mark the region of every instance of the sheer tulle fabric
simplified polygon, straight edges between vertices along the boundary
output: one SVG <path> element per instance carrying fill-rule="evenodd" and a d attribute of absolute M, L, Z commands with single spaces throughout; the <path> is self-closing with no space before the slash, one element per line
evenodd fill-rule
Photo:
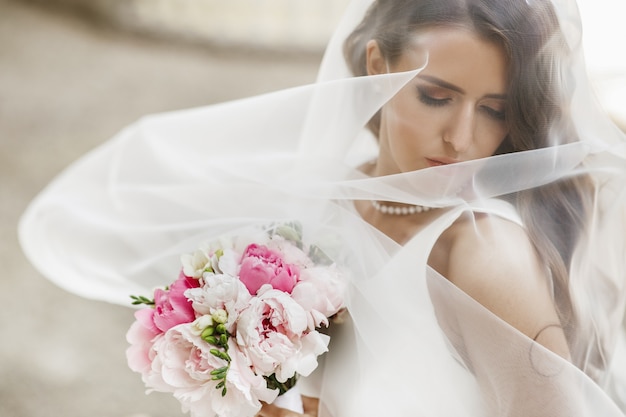
<path fill-rule="evenodd" d="M 348 299 L 349 320 L 334 327 L 331 349 L 318 376 L 323 416 L 427 415 L 502 416 L 621 416 L 626 408 L 626 382 L 622 323 L 626 293 L 624 255 L 626 248 L 626 139 L 599 109 L 586 80 L 575 3 L 562 0 L 552 2 L 571 53 L 565 54 L 555 72 L 567 67 L 568 104 L 577 141 L 568 141 L 555 134 L 552 146 L 384 177 L 368 177 L 356 168 L 376 155 L 376 143 L 364 125 L 380 108 L 428 65 L 427 55 L 414 71 L 351 78 L 341 56 L 341 43 L 362 18 L 369 1 L 353 1 L 330 44 L 316 84 L 224 104 L 146 117 L 71 166 L 34 200 L 20 223 L 20 239 L 27 256 L 42 273 L 65 289 L 85 297 L 128 305 L 129 294 L 142 294 L 171 281 L 177 275 L 180 255 L 219 235 L 286 218 L 303 222 L 306 235 L 351 272 Z M 514 193 L 581 176 L 592 179 L 594 197 L 589 219 L 569 263 L 569 285 L 577 320 L 575 324 L 563 323 L 571 343 L 571 364 L 503 322 L 427 265 L 428 256 L 439 235 L 464 213 L 485 213 L 525 227 L 518 211 L 506 201 Z M 402 247 L 366 223 L 356 212 L 352 200 L 380 200 L 445 208 L 441 216 Z M 546 210 L 535 213 L 545 220 L 558 219 L 561 213 Z M 516 245 L 505 238 L 501 245 Z"/>

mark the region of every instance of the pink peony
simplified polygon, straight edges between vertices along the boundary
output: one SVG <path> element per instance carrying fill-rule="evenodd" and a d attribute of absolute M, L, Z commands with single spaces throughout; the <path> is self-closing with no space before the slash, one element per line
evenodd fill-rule
<path fill-rule="evenodd" d="M 195 314 L 191 302 L 184 294 L 187 289 L 199 287 L 199 280 L 188 277 L 181 272 L 178 279 L 170 286 L 169 290 L 163 290 L 159 289 L 155 290 L 154 295 L 155 306 L 153 318 L 155 326 L 160 330 L 164 332 L 179 324 L 192 322 L 195 318 Z"/>
<path fill-rule="evenodd" d="M 314 264 L 310 257 L 301 249 L 297 247 L 294 243 L 278 236 L 273 236 L 271 240 L 266 243 L 267 247 L 271 250 L 280 253 L 284 262 L 295 265 L 301 268 L 306 268 L 313 267 Z"/>
<path fill-rule="evenodd" d="M 154 325 L 153 318 L 154 310 L 151 308 L 145 308 L 135 312 L 136 321 L 131 326 L 127 333 L 126 338 L 130 345 L 126 351 L 127 361 L 130 369 L 136 372 L 145 373 L 151 366 L 150 350 L 156 337 L 163 333 Z"/>
<path fill-rule="evenodd" d="M 255 295 L 262 286 L 269 283 L 273 288 L 285 292 L 290 293 L 298 280 L 299 272 L 299 268 L 295 265 L 284 262 L 282 255 L 278 252 L 272 250 L 265 246 L 261 246 L 256 244 L 250 244 L 246 249 L 243 255 L 240 272 L 240 279 L 246 286 L 251 295 Z"/>

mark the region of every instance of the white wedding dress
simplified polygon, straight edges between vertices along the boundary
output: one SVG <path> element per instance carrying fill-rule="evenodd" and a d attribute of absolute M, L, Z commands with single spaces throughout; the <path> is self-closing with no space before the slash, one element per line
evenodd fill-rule
<path fill-rule="evenodd" d="M 430 251 L 441 233 L 466 211 L 496 216 L 523 227 L 521 220 L 513 207 L 499 200 L 488 200 L 479 205 L 449 210 L 403 246 L 391 251 L 387 259 L 379 258 L 380 265 L 367 265 L 376 272 L 356 282 L 350 306 L 353 317 L 336 327 L 325 362 L 321 397 L 325 404 L 322 416 L 416 415 L 433 416 L 623 416 L 624 397 L 607 398 L 607 393 L 581 371 L 501 320 L 452 284 L 426 264 Z M 607 385 L 623 387 L 624 370 L 617 368 L 614 373 L 606 372 Z M 618 355 L 626 354 L 621 346 Z"/>
<path fill-rule="evenodd" d="M 331 349 L 318 373 L 317 393 L 322 399 L 321 415 L 338 417 L 397 416 L 623 416 L 626 409 L 626 371 L 622 321 L 626 296 L 626 140 L 594 103 L 582 62 L 575 58 L 571 71 L 576 80 L 571 109 L 580 141 L 386 177 L 369 178 L 354 167 L 376 155 L 376 145 L 364 127 L 375 112 L 421 70 L 367 77 L 348 77 L 340 53 L 340 43 L 360 19 L 369 1 L 355 0 L 329 46 L 318 83 L 230 103 L 145 117 L 68 168 L 33 201 L 20 222 L 20 241 L 28 258 L 44 275 L 63 288 L 84 297 L 129 305 L 129 294 L 149 294 L 153 287 L 167 285 L 178 275 L 180 254 L 194 251 L 201 242 L 250 226 L 295 219 L 304 223 L 305 238 L 316 243 L 339 264 L 351 270 L 347 302 L 350 318 L 332 329 Z M 570 288 L 586 322 L 571 335 L 579 344 L 571 347 L 574 363 L 567 362 L 511 327 L 426 265 L 429 254 L 439 235 L 463 213 L 484 213 L 525 227 L 515 209 L 499 197 L 581 174 L 593 177 L 596 195 L 591 220 L 570 263 Z M 377 200 L 446 207 L 436 220 L 402 247 L 365 222 L 354 209 L 353 200 Z M 575 5 L 567 0 L 554 1 L 573 46 L 580 33 Z"/>

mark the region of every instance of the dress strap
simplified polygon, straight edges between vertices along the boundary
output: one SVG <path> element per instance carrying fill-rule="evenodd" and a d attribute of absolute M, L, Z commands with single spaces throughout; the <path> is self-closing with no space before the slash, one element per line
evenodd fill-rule
<path fill-rule="evenodd" d="M 430 253 L 436 242 L 444 231 L 448 228 L 464 213 L 470 211 L 476 213 L 492 214 L 519 225 L 523 227 L 523 222 L 515 207 L 511 204 L 503 200 L 497 199 L 485 199 L 452 208 L 436 219 L 404 245 L 404 249 L 410 250 L 414 253 L 419 253 L 423 254 L 427 257 Z"/>
<path fill-rule="evenodd" d="M 500 199 L 487 199 L 470 203 L 468 207 L 472 211 L 476 212 L 496 215 L 502 218 L 513 222 L 523 227 L 523 222 L 520 215 L 515 207 L 510 203 Z"/>

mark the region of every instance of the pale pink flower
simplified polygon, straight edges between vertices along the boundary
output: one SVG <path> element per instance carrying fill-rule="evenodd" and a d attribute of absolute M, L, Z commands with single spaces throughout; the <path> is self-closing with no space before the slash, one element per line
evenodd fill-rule
<path fill-rule="evenodd" d="M 227 393 L 222 397 L 222 390 L 214 388 L 218 382 L 212 380 L 211 371 L 226 365 L 226 361 L 216 357 L 209 352 L 212 347 L 196 335 L 188 323 L 173 328 L 166 332 L 161 339 L 155 342 L 152 351 L 154 357 L 151 368 L 145 378 L 147 386 L 161 392 L 170 392 L 180 401 L 184 411 L 190 411 L 192 416 L 206 416 L 211 415 L 252 417 L 261 409 L 261 401 L 273 401 L 277 394 L 267 388 L 264 378 L 251 371 L 249 363 L 241 353 L 233 340 L 229 341 L 229 353 L 232 359 L 226 381 Z"/>
<path fill-rule="evenodd" d="M 317 356 L 325 351 L 328 341 L 322 337 L 317 338 L 313 336 L 307 338 L 305 332 L 307 328 L 307 315 L 303 308 L 287 294 L 281 291 L 272 289 L 267 285 L 261 288 L 257 297 L 251 299 L 249 308 L 243 311 L 239 317 L 237 329 L 237 342 L 244 354 L 249 357 L 255 372 L 267 375 L 276 373 L 277 379 L 282 383 L 297 373 L 307 376 L 312 370 L 311 365 L 312 361 L 317 365 Z"/>
<path fill-rule="evenodd" d="M 237 276 L 239 272 L 239 266 L 241 258 L 241 253 L 230 249 L 225 249 L 222 254 L 217 260 L 217 257 L 214 257 L 214 270 L 219 274 L 224 274 L 232 276 Z"/>
<path fill-rule="evenodd" d="M 240 279 L 248 289 L 253 296 L 263 285 L 268 284 L 274 288 L 285 292 L 290 293 L 298 280 L 299 268 L 294 264 L 287 263 L 284 261 L 281 253 L 270 249 L 266 246 L 262 246 L 255 244 L 251 244 L 246 248 L 241 261 L 241 267 L 239 273 Z"/>
<path fill-rule="evenodd" d="M 284 361 L 276 372 L 277 378 L 280 381 L 286 380 L 296 373 L 303 376 L 308 376 L 318 367 L 318 356 L 328 351 L 330 337 L 317 331 L 310 331 L 303 336 L 299 341 L 300 347 L 297 355 L 288 358 Z"/>
<path fill-rule="evenodd" d="M 263 376 L 253 372 L 250 361 L 240 350 L 233 338 L 229 342 L 229 353 L 232 359 L 230 368 L 227 377 L 227 393 L 223 400 L 218 402 L 214 409 L 217 414 L 221 416 L 254 416 L 260 410 L 261 406 L 260 401 L 271 403 L 278 396 L 278 391 L 271 390 L 267 388 L 267 383 Z"/>
<path fill-rule="evenodd" d="M 197 388 L 199 381 L 210 379 L 210 372 L 220 366 L 222 361 L 214 357 L 212 361 L 207 361 L 201 349 L 179 331 L 182 325 L 171 329 L 155 342 L 151 350 L 152 362 L 151 368 L 144 378 L 148 387 L 161 392 L 170 392 L 174 393 Z"/>
<path fill-rule="evenodd" d="M 300 280 L 293 289 L 291 296 L 297 303 L 301 305 L 308 315 L 308 328 L 313 329 L 320 327 L 321 325 L 328 326 L 328 317 L 334 315 L 342 308 L 343 304 L 345 289 L 345 283 L 340 272 L 333 264 L 329 266 L 308 268 L 301 271 L 300 276 Z"/>
<path fill-rule="evenodd" d="M 126 335 L 126 339 L 130 345 L 126 351 L 127 362 L 130 369 L 136 372 L 143 373 L 147 372 L 151 365 L 150 350 L 156 337 L 163 333 L 154 325 L 153 318 L 154 310 L 151 308 L 144 308 L 135 312 L 136 321 L 130 327 Z"/>

